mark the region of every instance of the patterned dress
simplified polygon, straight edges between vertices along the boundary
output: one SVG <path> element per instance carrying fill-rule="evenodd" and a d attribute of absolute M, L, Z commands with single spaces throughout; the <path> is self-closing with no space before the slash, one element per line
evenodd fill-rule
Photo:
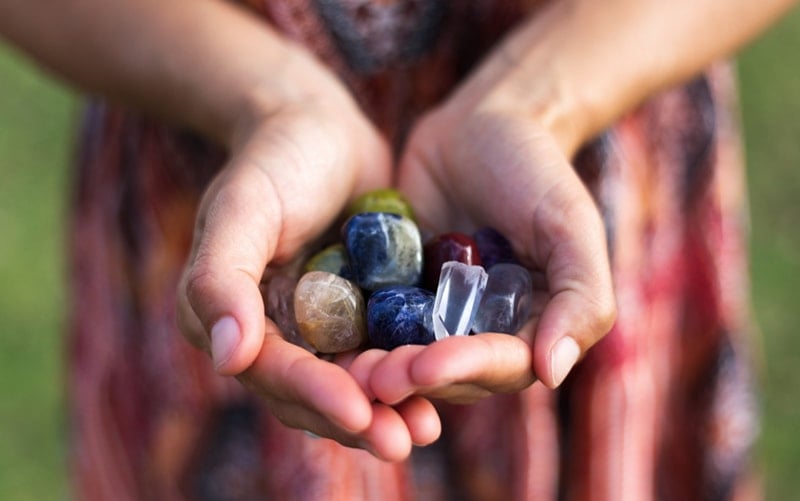
<path fill-rule="evenodd" d="M 195 210 L 202 191 L 224 160 L 224 154 L 195 136 L 98 102 L 87 108 L 74 201 L 71 280 L 74 302 L 69 358 L 71 461 L 77 498 L 90 500 L 423 499 L 712 500 L 738 498 L 748 494 L 749 455 L 758 427 L 750 360 L 742 158 L 737 127 L 736 91 L 730 67 L 720 64 L 690 83 L 655 96 L 584 147 L 574 164 L 598 201 L 607 227 L 619 312 L 616 326 L 575 369 L 561 389 L 553 392 L 538 384 L 518 394 L 496 396 L 470 406 L 442 406 L 444 436 L 431 447 L 416 449 L 408 463 L 386 464 L 367 454 L 281 426 L 260 401 L 231 380 L 216 376 L 206 355 L 191 348 L 176 330 L 175 286 L 189 248 Z M 315 51 L 347 84 L 366 113 L 398 148 L 415 117 L 442 99 L 499 38 L 541 3 L 536 1 L 350 0 L 250 0 L 247 7 L 288 36 Z"/>

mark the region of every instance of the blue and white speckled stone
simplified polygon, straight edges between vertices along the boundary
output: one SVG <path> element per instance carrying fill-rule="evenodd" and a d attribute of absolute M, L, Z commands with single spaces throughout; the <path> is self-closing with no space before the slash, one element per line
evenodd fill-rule
<path fill-rule="evenodd" d="M 358 285 L 365 289 L 372 291 L 392 285 L 416 285 L 419 281 L 422 269 L 422 245 L 419 231 L 415 223 L 406 217 L 390 213 L 362 213 L 352 216 L 343 226 L 343 238 L 350 260 L 351 270 Z"/>
<path fill-rule="evenodd" d="M 395 286 L 378 290 L 372 294 L 367 306 L 367 329 L 370 342 L 375 347 L 390 350 L 399 346 L 409 344 L 427 345 L 435 340 L 432 324 L 432 310 L 435 296 L 430 292 L 421 288 L 404 286 Z"/>

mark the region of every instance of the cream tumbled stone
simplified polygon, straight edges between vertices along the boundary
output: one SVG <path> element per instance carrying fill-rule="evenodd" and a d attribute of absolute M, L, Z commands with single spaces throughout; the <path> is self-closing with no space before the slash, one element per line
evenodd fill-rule
<path fill-rule="evenodd" d="M 304 340 L 321 353 L 337 353 L 355 349 L 367 340 L 366 322 L 366 309 L 363 295 L 356 284 L 332 273 L 323 271 L 312 271 L 303 275 L 296 286 L 294 294 L 294 309 L 298 329 Z"/>

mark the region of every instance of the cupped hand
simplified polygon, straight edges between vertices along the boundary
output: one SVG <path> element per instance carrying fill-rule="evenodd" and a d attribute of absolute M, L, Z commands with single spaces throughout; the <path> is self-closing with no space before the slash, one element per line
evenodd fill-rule
<path fill-rule="evenodd" d="M 266 400 L 270 409 L 284 424 L 337 440 L 346 445 L 365 448 L 384 460 L 401 460 L 409 454 L 412 444 L 428 444 L 439 436 L 439 420 L 430 402 L 418 397 L 393 407 L 372 401 L 346 369 L 346 361 L 338 364 L 320 359 L 309 352 L 285 341 L 276 325 L 266 316 L 259 284 L 270 268 L 289 262 L 329 227 L 353 195 L 389 184 L 391 162 L 387 147 L 343 89 L 321 69 L 312 68 L 304 78 L 316 86 L 304 96 L 260 112 L 257 103 L 243 120 L 231 145 L 230 159 L 204 194 L 199 208 L 192 249 L 179 289 L 179 321 L 182 332 L 194 345 L 209 352 L 218 373 L 237 377 Z"/>
<path fill-rule="evenodd" d="M 616 314 L 604 226 L 592 198 L 569 162 L 568 140 L 554 135 L 527 107 L 515 105 L 508 80 L 515 76 L 491 75 L 481 71 L 448 101 L 424 117 L 412 133 L 399 169 L 398 186 L 410 199 L 421 225 L 437 232 L 458 230 L 467 231 L 490 225 L 509 238 L 518 257 L 537 277 L 536 312 L 518 337 L 487 334 L 443 340 L 425 348 L 413 347 L 368 357 L 354 364 L 357 379 L 368 377 L 370 388 L 381 401 L 394 402 L 406 395 L 438 396 L 455 401 L 471 401 L 491 393 L 521 390 L 537 379 L 552 388 L 561 384 L 576 362 L 611 329 Z"/>

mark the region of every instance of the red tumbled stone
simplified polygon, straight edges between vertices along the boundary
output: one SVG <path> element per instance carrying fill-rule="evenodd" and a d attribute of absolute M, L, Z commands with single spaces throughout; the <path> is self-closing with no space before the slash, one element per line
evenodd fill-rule
<path fill-rule="evenodd" d="M 424 247 L 424 270 L 423 283 L 424 287 L 432 291 L 436 290 L 442 265 L 449 261 L 457 261 L 469 265 L 481 265 L 481 259 L 475 240 L 468 235 L 457 232 L 452 232 L 439 235 L 428 242 Z"/>

